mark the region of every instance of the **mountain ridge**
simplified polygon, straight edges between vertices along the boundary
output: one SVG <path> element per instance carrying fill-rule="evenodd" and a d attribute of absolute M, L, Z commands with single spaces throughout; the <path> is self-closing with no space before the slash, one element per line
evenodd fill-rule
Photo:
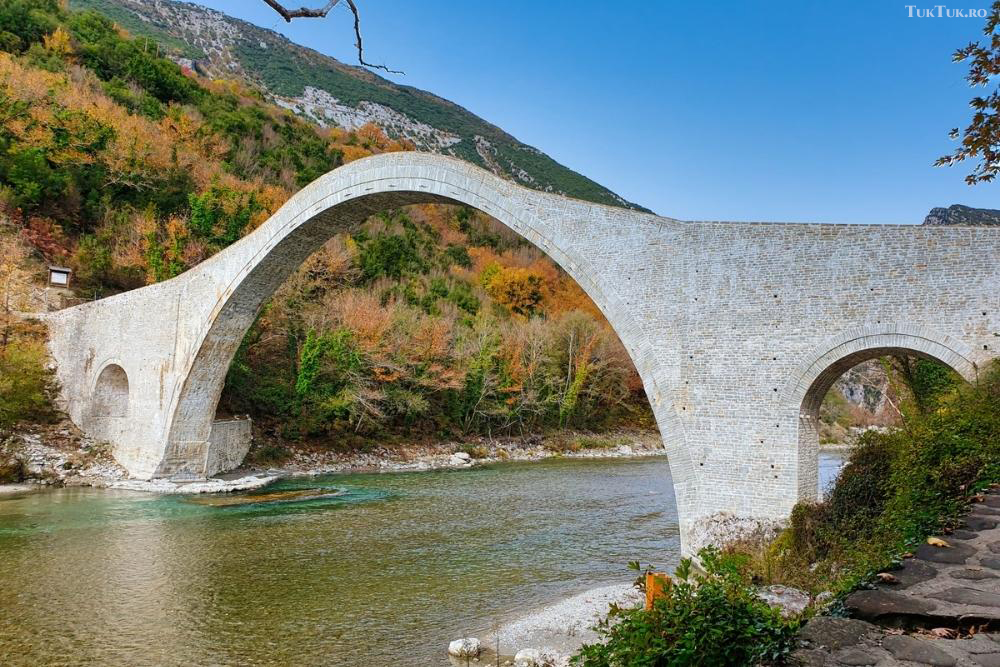
<path fill-rule="evenodd" d="M 996 209 L 976 208 L 958 204 L 954 204 L 948 207 L 933 207 L 924 220 L 923 225 L 959 225 L 982 226 L 1000 225 L 1000 210 Z"/>
<path fill-rule="evenodd" d="M 107 15 L 128 31 L 153 39 L 165 49 L 165 55 L 203 75 L 214 78 L 240 78 L 248 80 L 272 97 L 275 103 L 317 124 L 354 129 L 368 122 L 377 124 L 392 138 L 410 140 L 419 150 L 456 156 L 526 186 L 602 204 L 649 211 L 563 165 L 536 148 L 523 143 L 499 127 L 483 119 L 458 104 L 422 89 L 389 81 L 371 71 L 351 65 L 294 42 L 279 33 L 193 3 L 170 0 L 70 0 L 72 8 L 93 9 Z"/>

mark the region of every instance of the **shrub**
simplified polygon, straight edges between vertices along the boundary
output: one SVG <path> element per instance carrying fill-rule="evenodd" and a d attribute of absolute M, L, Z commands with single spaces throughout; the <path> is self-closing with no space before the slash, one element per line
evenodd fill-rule
<path fill-rule="evenodd" d="M 881 569 L 891 567 L 896 558 L 929 535 L 953 525 L 976 491 L 1000 480 L 1000 363 L 996 362 L 981 375 L 977 386 L 959 386 L 947 391 L 950 378 L 928 366 L 917 369 L 938 392 L 931 402 L 932 391 L 925 394 L 928 411 L 909 414 L 901 428 L 885 433 L 869 432 L 863 435 L 827 499 L 821 503 L 800 503 L 793 509 L 788 528 L 770 545 L 741 544 L 729 549 L 753 555 L 752 571 L 755 578 L 766 583 L 780 583 L 816 591 L 848 592 Z"/>
<path fill-rule="evenodd" d="M 545 296 L 545 287 L 543 277 L 537 273 L 528 269 L 514 268 L 502 268 L 488 272 L 484 271 L 483 278 L 486 291 L 495 302 L 505 307 L 512 312 L 521 315 L 529 316 L 540 310 Z"/>
<path fill-rule="evenodd" d="M 421 256 L 416 244 L 410 235 L 397 235 L 381 234 L 375 238 L 361 244 L 358 258 L 359 266 L 365 279 L 372 280 L 382 277 L 388 277 L 398 279 L 404 276 L 425 272 L 428 267 Z"/>
<path fill-rule="evenodd" d="M 0 433 L 10 429 L 19 422 L 30 419 L 38 420 L 48 417 L 51 411 L 49 392 L 52 383 L 51 372 L 46 369 L 47 356 L 43 343 L 31 341 L 12 341 L 0 350 Z"/>
<path fill-rule="evenodd" d="M 14 449 L 12 441 L 0 442 L 0 484 L 11 483 L 16 483 L 24 481 L 28 477 L 27 461 Z"/>
<path fill-rule="evenodd" d="M 613 607 L 608 617 L 599 624 L 598 630 L 604 642 L 584 646 L 570 663 L 579 667 L 639 667 L 700 665 L 718 667 L 754 665 L 780 662 L 792 648 L 799 620 L 783 618 L 778 610 L 770 607 L 757 596 L 746 571 L 744 559 L 707 548 L 698 553 L 706 573 L 693 573 L 690 559 L 682 560 L 672 583 L 649 611 Z"/>

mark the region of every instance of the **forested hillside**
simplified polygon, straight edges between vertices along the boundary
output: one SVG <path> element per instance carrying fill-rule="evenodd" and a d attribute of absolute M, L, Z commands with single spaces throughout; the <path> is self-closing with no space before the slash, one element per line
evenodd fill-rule
<path fill-rule="evenodd" d="M 389 81 L 363 68 L 346 65 L 333 58 L 291 42 L 282 35 L 192 3 L 163 0 L 71 0 L 74 8 L 97 9 L 137 35 L 152 38 L 168 56 L 210 77 L 238 77 L 252 82 L 273 97 L 275 102 L 321 125 L 354 128 L 375 121 L 391 138 L 411 141 L 418 150 L 454 155 L 527 186 L 609 205 L 639 208 L 603 186 L 570 169 L 458 105 L 426 91 Z"/>
<path fill-rule="evenodd" d="M 280 290 L 246 338 L 228 378 L 222 409 L 250 413 L 273 439 L 287 442 L 305 439 L 341 443 L 353 438 L 520 433 L 563 427 L 601 428 L 623 422 L 649 424 L 648 405 L 627 354 L 600 314 L 575 283 L 532 246 L 489 217 L 467 208 L 430 205 L 385 211 L 349 235 L 335 237 Z M 71 266 L 80 296 L 103 296 L 174 277 L 254 229 L 296 190 L 328 170 L 366 155 L 414 148 L 370 124 L 355 129 L 321 128 L 267 101 L 266 94 L 243 82 L 207 79 L 160 56 L 153 40 L 133 37 L 112 20 L 94 11 L 71 11 L 56 0 L 4 0 L 0 12 L 0 235 L 32 256 L 36 281 L 46 262 Z"/>

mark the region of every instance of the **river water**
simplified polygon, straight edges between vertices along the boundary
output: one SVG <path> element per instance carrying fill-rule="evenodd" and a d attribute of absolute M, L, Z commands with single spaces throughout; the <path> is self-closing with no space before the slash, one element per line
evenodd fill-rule
<path fill-rule="evenodd" d="M 674 498 L 666 459 L 653 459 L 557 460 L 438 472 L 340 475 L 282 481 L 279 489 L 319 488 L 325 495 L 233 506 L 213 506 L 210 499 L 79 488 L 36 492 L 0 500 L 0 662 L 4 665 L 279 665 L 430 666 L 449 664 L 443 654 L 449 639 L 486 633 L 494 624 L 591 587 L 630 580 L 626 562 L 636 559 L 670 569 L 676 564 L 679 542 Z"/>

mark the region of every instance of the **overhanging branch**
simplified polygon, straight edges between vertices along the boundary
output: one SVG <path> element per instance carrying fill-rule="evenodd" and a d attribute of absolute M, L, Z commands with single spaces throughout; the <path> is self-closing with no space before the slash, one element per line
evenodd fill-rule
<path fill-rule="evenodd" d="M 292 10 L 285 7 L 276 0 L 264 0 L 264 2 L 277 12 L 287 22 L 291 22 L 295 18 L 325 18 L 334 7 L 339 4 L 340 0 L 329 0 L 323 8 L 311 8 L 303 7 Z M 345 0 L 354 18 L 354 28 L 356 39 L 355 45 L 358 53 L 358 61 L 361 65 L 373 69 L 380 69 L 389 73 L 404 74 L 402 71 L 390 69 L 385 64 L 373 64 L 364 60 L 363 45 L 360 27 L 360 13 L 354 0 Z"/>
<path fill-rule="evenodd" d="M 295 10 L 291 10 L 286 8 L 276 0 L 263 0 L 288 22 L 291 22 L 293 18 L 322 18 L 326 17 L 330 10 L 339 3 L 339 0 L 329 0 L 323 8 L 315 9 L 303 7 Z"/>

